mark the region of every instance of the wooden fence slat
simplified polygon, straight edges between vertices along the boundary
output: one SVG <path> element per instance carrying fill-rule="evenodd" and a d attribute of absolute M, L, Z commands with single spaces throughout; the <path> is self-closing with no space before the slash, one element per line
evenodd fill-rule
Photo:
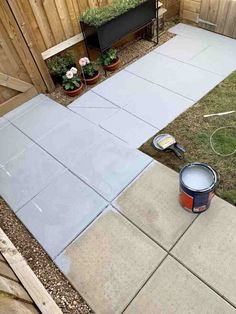
<path fill-rule="evenodd" d="M 78 16 L 76 14 L 76 10 L 75 12 L 73 1 L 71 0 L 66 0 L 67 8 L 68 6 L 68 11 L 72 25 L 74 33 L 74 34 L 78 34 L 76 33 L 80 32 L 79 27 L 78 20 Z"/>
<path fill-rule="evenodd" d="M 16 78 L 15 78 L 4 73 L 0 72 L 0 85 L 3 86 L 22 92 L 24 92 L 33 87 L 33 85 Z"/>
<path fill-rule="evenodd" d="M 45 63 L 42 59 L 41 54 L 38 49 L 35 42 L 34 37 L 29 24 L 28 25 L 26 17 L 24 14 L 23 8 L 21 7 L 19 1 L 18 3 L 13 1 L 13 3 L 11 0 L 10 5 L 12 10 L 19 23 L 21 24 L 21 30 L 24 37 L 31 51 L 35 61 L 48 89 L 48 91 L 52 91 L 55 87 L 50 75 L 49 74 L 48 69 Z"/>
<path fill-rule="evenodd" d="M 53 34 L 57 44 L 65 40 L 66 38 L 61 22 L 60 18 L 58 14 L 57 8 L 55 4 L 54 0 L 43 0 L 43 5 L 46 14 Z"/>
<path fill-rule="evenodd" d="M 62 312 L 51 297 L 42 284 L 30 268 L 25 260 L 21 255 L 16 249 L 15 247 L 0 227 L 0 251 L 11 267 L 30 296 L 43 314 L 62 314 Z"/>
<path fill-rule="evenodd" d="M 43 7 L 42 2 L 41 0 L 29 0 L 30 4 L 37 22 L 39 26 L 39 28 L 41 32 L 45 42 L 47 48 L 49 48 L 55 45 L 56 43 L 53 35 L 48 21 Z"/>
<path fill-rule="evenodd" d="M 0 309 L 0 313 L 5 314 L 39 314 L 39 311 L 31 304 L 30 304 L 13 299 L 6 296 L 2 297 L 1 296 Z"/>
<path fill-rule="evenodd" d="M 33 303 L 31 299 L 27 293 L 20 284 L 16 282 L 6 278 L 0 276 L 0 291 L 14 296 L 25 301 Z"/>
<path fill-rule="evenodd" d="M 231 1 L 228 5 L 228 11 L 226 19 L 224 28 L 224 32 L 223 33 L 228 36 L 235 38 L 234 35 L 234 31 L 236 23 L 236 3 L 235 1 Z"/>
<path fill-rule="evenodd" d="M 34 38 L 38 48 L 40 52 L 41 52 L 47 49 L 44 39 L 42 35 L 38 24 L 36 20 L 31 6 L 28 0 L 18 0 L 14 2 L 20 3 L 19 4 L 23 11 L 27 19 L 26 19 L 28 23 L 29 24 L 33 34 L 34 34 Z"/>
<path fill-rule="evenodd" d="M 14 273 L 8 265 L 4 262 L 0 261 L 0 275 L 4 276 L 5 277 L 6 277 L 11 280 L 18 281 L 18 279 L 15 275 Z"/>
<path fill-rule="evenodd" d="M 65 34 L 67 39 L 76 34 L 74 34 L 72 25 L 68 11 L 68 9 L 65 0 L 55 0 L 55 2 L 58 12 L 62 25 Z"/>

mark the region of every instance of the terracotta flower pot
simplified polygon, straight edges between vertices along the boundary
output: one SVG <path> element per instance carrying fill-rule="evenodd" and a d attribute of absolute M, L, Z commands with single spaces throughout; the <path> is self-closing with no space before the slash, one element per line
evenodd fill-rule
<path fill-rule="evenodd" d="M 94 77 L 90 78 L 86 78 L 82 75 L 81 77 L 83 82 L 87 85 L 93 85 L 97 83 L 100 78 L 100 75 L 99 71 L 97 71 Z"/>
<path fill-rule="evenodd" d="M 114 71 L 119 68 L 120 64 L 120 60 L 117 56 L 117 58 L 115 62 L 111 64 L 106 66 L 104 64 L 104 69 L 107 71 L 112 71 L 110 72 Z"/>
<path fill-rule="evenodd" d="M 72 97 L 74 97 L 80 95 L 82 93 L 84 85 L 82 84 L 84 83 L 80 83 L 80 87 L 74 90 L 65 90 L 64 88 L 64 93 L 69 96 Z"/>

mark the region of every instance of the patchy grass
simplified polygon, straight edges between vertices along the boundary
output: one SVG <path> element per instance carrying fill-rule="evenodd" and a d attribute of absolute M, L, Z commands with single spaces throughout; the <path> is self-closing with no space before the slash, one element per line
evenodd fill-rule
<path fill-rule="evenodd" d="M 226 79 L 207 95 L 203 98 L 195 105 L 181 115 L 164 129 L 159 133 L 168 133 L 173 135 L 179 143 L 187 149 L 185 161 L 178 160 L 172 152 L 165 153 L 161 152 L 156 152 L 151 146 L 153 138 L 141 146 L 140 150 L 173 169 L 179 171 L 186 162 L 198 161 L 207 163 L 216 169 L 220 176 L 220 184 L 217 193 L 222 198 L 235 205 L 236 205 L 236 154 L 227 157 L 223 157 L 214 153 L 210 145 L 210 135 L 218 128 L 226 126 L 232 126 L 236 127 L 236 113 L 228 115 L 204 118 L 203 115 L 230 111 L 236 109 L 236 71 Z M 227 129 L 222 129 L 216 132 L 212 139 L 213 146 L 220 154 L 228 154 L 236 149 L 236 128 L 229 128 Z"/>

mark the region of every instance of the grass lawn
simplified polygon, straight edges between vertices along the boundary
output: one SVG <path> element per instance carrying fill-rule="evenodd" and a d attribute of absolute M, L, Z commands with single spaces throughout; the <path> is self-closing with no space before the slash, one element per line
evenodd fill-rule
<path fill-rule="evenodd" d="M 181 115 L 164 129 L 159 133 L 168 133 L 173 135 L 179 143 L 187 149 L 185 161 L 181 161 L 171 152 L 166 153 L 162 152 L 156 152 L 151 146 L 153 138 L 141 146 L 140 150 L 162 163 L 177 171 L 181 169 L 184 164 L 195 161 L 203 162 L 207 163 L 217 170 L 220 176 L 220 184 L 217 193 L 220 197 L 235 205 L 236 205 L 236 153 L 228 157 L 223 157 L 214 153 L 210 145 L 210 136 L 216 129 L 225 126 L 232 126 L 236 127 L 236 113 L 228 115 L 204 118 L 203 115 L 230 111 L 236 110 L 236 71 L 226 79 L 207 95 L 203 98 L 195 105 Z M 229 129 L 220 130 L 213 136 L 213 145 L 216 150 L 224 154 L 228 154 L 236 149 L 236 128 L 227 128 Z"/>

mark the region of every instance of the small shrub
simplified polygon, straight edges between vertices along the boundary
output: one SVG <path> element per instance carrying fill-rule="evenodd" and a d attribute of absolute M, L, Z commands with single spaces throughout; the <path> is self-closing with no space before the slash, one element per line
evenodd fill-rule
<path fill-rule="evenodd" d="M 146 1 L 147 0 L 113 0 L 113 2 L 111 5 L 103 7 L 91 8 L 88 9 L 82 13 L 79 20 L 89 25 L 96 27 L 98 27 L 102 25 L 120 15 L 126 12 L 142 3 Z"/>
<path fill-rule="evenodd" d="M 61 77 L 74 65 L 75 65 L 75 56 L 70 53 L 65 53 L 65 54 L 52 57 L 51 59 L 47 61 L 47 65 L 50 73 L 52 76 L 56 76 Z"/>
<path fill-rule="evenodd" d="M 115 49 L 109 49 L 108 51 L 104 52 L 101 56 L 101 61 L 103 66 L 108 66 L 112 64 L 116 61 L 118 57 L 117 54 L 117 50 Z"/>

